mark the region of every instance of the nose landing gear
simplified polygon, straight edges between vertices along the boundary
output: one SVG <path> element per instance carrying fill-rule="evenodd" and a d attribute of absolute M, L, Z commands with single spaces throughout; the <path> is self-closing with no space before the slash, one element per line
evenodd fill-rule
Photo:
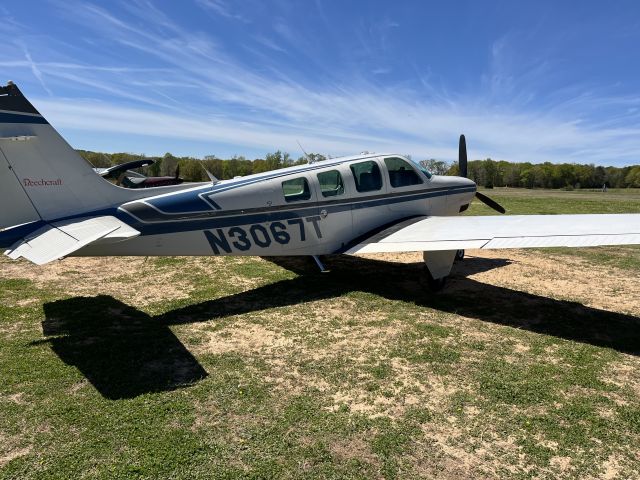
<path fill-rule="evenodd" d="M 430 290 L 434 292 L 442 290 L 446 283 L 446 279 L 450 273 L 452 266 L 460 251 L 452 250 L 448 250 L 446 251 L 429 251 L 423 252 L 423 258 L 425 263 L 427 282 Z M 464 256 L 464 251 L 462 251 L 462 256 Z"/>
<path fill-rule="evenodd" d="M 434 278 L 427 267 L 425 265 L 425 273 L 428 287 L 431 292 L 437 292 L 441 291 L 444 287 L 446 283 L 447 276 L 440 278 Z"/>

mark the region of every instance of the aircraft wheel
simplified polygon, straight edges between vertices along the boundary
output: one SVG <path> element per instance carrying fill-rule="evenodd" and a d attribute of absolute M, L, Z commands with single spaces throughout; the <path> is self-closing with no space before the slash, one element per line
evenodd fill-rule
<path fill-rule="evenodd" d="M 446 283 L 446 278 L 448 277 L 442 277 L 444 278 L 436 279 L 429 279 L 428 281 L 429 289 L 433 292 L 437 292 L 442 291 Z"/>
<path fill-rule="evenodd" d="M 447 277 L 439 278 L 435 280 L 429 271 L 425 266 L 425 270 L 428 286 L 430 291 L 434 292 L 438 292 L 442 290 L 445 286 Z"/>
<path fill-rule="evenodd" d="M 465 253 L 465 251 L 464 249 L 456 250 L 455 261 L 462 261 L 464 257 Z"/>

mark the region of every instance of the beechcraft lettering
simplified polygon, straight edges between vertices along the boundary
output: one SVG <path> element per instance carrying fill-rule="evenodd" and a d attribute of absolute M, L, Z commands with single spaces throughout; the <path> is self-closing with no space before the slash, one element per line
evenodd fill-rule
<path fill-rule="evenodd" d="M 436 176 L 408 157 L 392 153 L 364 153 L 221 181 L 208 172 L 210 182 L 182 183 L 178 169 L 172 177 L 147 177 L 131 170 L 149 165 L 148 161 L 134 162 L 96 171 L 73 150 L 12 82 L 0 88 L 0 246 L 11 259 L 24 258 L 40 265 L 69 256 L 146 256 L 213 255 L 310 256 L 322 270 L 321 255 L 422 251 L 429 285 L 435 289 L 442 287 L 455 259 L 464 257 L 464 249 L 529 248 L 640 244 L 640 214 L 592 215 L 461 216 L 474 197 L 501 214 L 506 212 L 500 205 L 480 192 L 467 175 L 467 154 L 464 136 L 460 136 L 458 164 L 461 176 Z"/>
<path fill-rule="evenodd" d="M 23 185 L 27 187 L 53 186 L 61 186 L 63 183 L 62 179 L 59 178 L 54 180 L 38 179 L 36 180 L 28 178 L 23 178 Z"/>

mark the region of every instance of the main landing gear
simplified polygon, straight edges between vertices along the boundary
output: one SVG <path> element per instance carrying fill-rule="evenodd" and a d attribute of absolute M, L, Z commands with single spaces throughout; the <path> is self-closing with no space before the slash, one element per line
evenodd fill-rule
<path fill-rule="evenodd" d="M 315 262 L 321 273 L 324 273 L 328 271 L 328 270 L 324 264 L 321 260 L 319 256 L 315 255 L 312 255 L 312 257 Z"/>

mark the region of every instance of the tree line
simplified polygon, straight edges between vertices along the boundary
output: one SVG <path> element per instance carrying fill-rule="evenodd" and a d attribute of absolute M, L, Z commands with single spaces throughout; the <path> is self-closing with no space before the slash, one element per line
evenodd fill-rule
<path fill-rule="evenodd" d="M 526 163 L 515 163 L 504 161 L 495 161 L 490 159 L 468 161 L 468 177 L 478 184 L 489 188 L 498 187 L 542 188 L 559 189 L 601 188 L 605 185 L 609 188 L 617 188 L 640 187 L 640 165 L 621 167 L 605 166 L 597 166 L 593 164 L 583 164 L 569 163 L 555 164 L 548 162 L 538 164 Z M 453 163 L 448 170 L 446 174 L 457 175 L 459 171 L 457 163 Z"/>
<path fill-rule="evenodd" d="M 180 176 L 187 181 L 208 181 L 209 179 L 205 169 L 219 179 L 226 179 L 269 171 L 294 165 L 307 164 L 307 160 L 304 156 L 294 160 L 288 153 L 279 151 L 267 154 L 264 159 L 249 160 L 242 156 L 235 156 L 229 159 L 221 159 L 211 155 L 201 159 L 193 157 L 177 157 L 168 152 L 163 157 L 151 157 L 139 154 L 123 153 L 106 153 L 78 150 L 79 154 L 95 168 L 105 168 L 132 161 L 151 159 L 155 162 L 150 166 L 135 170 L 149 176 L 174 176 L 178 167 Z M 323 160 L 327 158 L 319 154 L 308 154 L 313 161 Z"/>
<path fill-rule="evenodd" d="M 496 187 L 549 188 L 557 189 L 600 188 L 604 185 L 610 188 L 640 188 L 640 165 L 623 167 L 605 167 L 592 164 L 579 164 L 571 163 L 555 164 L 548 162 L 539 164 L 510 162 L 502 160 L 496 161 L 489 159 L 468 161 L 468 176 L 479 185 L 490 188 Z M 139 171 L 150 176 L 174 176 L 178 167 L 181 177 L 188 181 L 205 181 L 209 180 L 205 168 L 219 179 L 228 179 L 307 163 L 307 158 L 301 157 L 294 159 L 288 153 L 279 151 L 267 154 L 264 158 L 250 160 L 242 156 L 235 156 L 229 159 L 221 159 L 211 155 L 201 159 L 193 157 L 177 157 L 169 153 L 161 157 L 149 157 L 144 155 L 127 153 L 106 153 L 78 150 L 81 156 L 95 167 L 104 168 L 131 161 L 150 159 L 154 160 L 154 164 Z M 457 163 L 449 163 L 429 158 L 420 162 L 436 175 L 458 175 L 459 171 Z M 321 154 L 312 153 L 307 155 L 313 162 L 327 159 Z"/>

